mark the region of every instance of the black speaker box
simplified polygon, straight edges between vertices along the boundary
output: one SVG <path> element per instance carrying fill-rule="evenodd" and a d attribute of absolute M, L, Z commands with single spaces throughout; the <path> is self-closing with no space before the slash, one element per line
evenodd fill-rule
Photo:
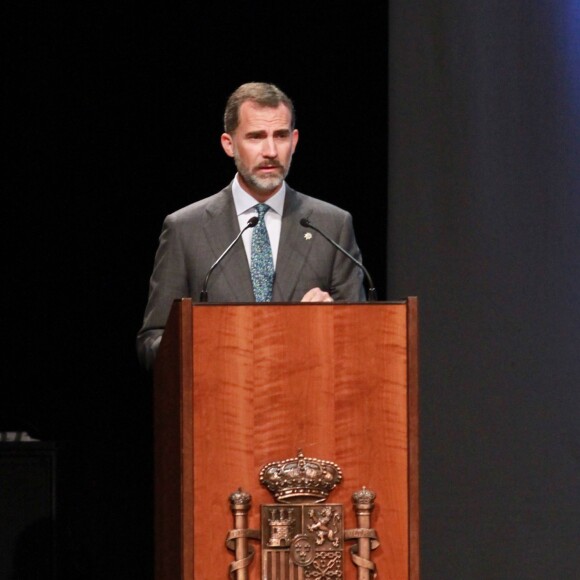
<path fill-rule="evenodd" d="M 55 488 L 56 474 L 56 447 L 53 443 L 37 442 L 0 442 L 0 578 L 8 580 L 56 580 L 56 492 Z"/>

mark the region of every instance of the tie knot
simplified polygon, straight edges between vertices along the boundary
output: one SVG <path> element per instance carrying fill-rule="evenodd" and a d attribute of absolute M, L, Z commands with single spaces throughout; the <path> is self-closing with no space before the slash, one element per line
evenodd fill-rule
<path fill-rule="evenodd" d="M 260 203 L 255 206 L 257 210 L 259 219 L 262 220 L 266 212 L 270 209 L 270 205 Z"/>

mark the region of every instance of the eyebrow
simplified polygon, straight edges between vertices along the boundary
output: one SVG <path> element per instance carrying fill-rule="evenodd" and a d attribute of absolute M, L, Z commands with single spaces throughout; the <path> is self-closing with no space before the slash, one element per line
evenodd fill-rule
<path fill-rule="evenodd" d="M 246 133 L 246 137 L 251 138 L 258 138 L 267 136 L 267 132 L 263 130 L 259 131 L 250 131 Z M 289 129 L 280 129 L 275 131 L 274 132 L 274 137 L 287 137 L 291 133 Z"/>

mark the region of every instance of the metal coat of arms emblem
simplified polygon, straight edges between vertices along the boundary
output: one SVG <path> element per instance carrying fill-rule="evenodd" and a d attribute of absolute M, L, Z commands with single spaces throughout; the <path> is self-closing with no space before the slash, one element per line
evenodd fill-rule
<path fill-rule="evenodd" d="M 261 505 L 261 530 L 247 529 L 247 516 L 251 503 L 251 496 L 240 489 L 229 497 L 235 525 L 226 538 L 226 546 L 234 552 L 236 560 L 230 565 L 230 579 L 235 580 L 249 580 L 248 569 L 254 555 L 254 550 L 248 543 L 249 539 L 261 540 L 261 580 L 340 580 L 344 578 L 344 565 L 343 558 L 345 541 L 356 540 L 357 544 L 351 547 L 351 561 L 358 569 L 358 578 L 369 579 L 376 577 L 376 568 L 370 557 L 370 552 L 379 545 L 374 528 L 370 528 L 370 514 L 374 505 L 375 494 L 364 487 L 353 494 L 353 502 L 359 527 L 352 530 L 344 530 L 343 505 L 323 503 L 342 478 L 340 466 L 328 461 L 304 457 L 300 449 L 296 457 L 267 464 L 260 471 L 260 482 L 267 487 L 279 503 Z"/>

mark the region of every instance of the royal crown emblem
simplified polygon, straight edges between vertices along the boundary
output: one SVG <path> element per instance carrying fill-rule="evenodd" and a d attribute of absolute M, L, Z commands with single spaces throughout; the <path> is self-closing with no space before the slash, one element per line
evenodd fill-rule
<path fill-rule="evenodd" d="M 260 482 L 267 487 L 277 501 L 281 503 L 300 503 L 306 501 L 311 501 L 316 503 L 325 501 L 330 493 L 342 481 L 342 472 L 339 466 L 332 462 L 319 459 L 304 457 L 303 450 L 299 450 L 296 457 L 269 463 L 264 466 L 259 474 Z"/>

